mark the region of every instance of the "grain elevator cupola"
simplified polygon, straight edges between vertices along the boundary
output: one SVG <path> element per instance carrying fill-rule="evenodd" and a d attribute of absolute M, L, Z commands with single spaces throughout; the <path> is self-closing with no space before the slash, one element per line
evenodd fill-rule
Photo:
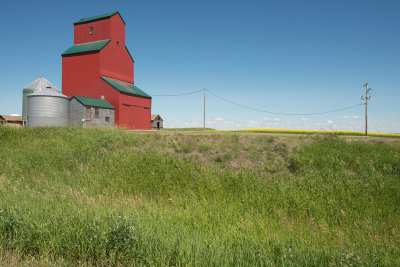
<path fill-rule="evenodd" d="M 65 51 L 62 55 L 62 93 L 70 97 L 79 96 L 101 99 L 102 97 L 115 107 L 115 122 L 119 127 L 129 129 L 150 129 L 151 105 L 151 97 L 143 91 L 134 85 L 134 61 L 125 43 L 125 23 L 118 11 L 106 14 L 88 18 L 83 18 L 74 23 L 74 45 Z"/>

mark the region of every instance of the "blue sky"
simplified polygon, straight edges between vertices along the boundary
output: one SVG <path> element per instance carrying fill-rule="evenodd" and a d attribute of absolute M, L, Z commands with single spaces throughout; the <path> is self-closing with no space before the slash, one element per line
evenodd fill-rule
<path fill-rule="evenodd" d="M 135 60 L 135 84 L 149 94 L 177 94 L 206 88 L 221 96 L 242 104 L 260 109 L 288 113 L 309 113 L 326 111 L 359 104 L 361 95 L 365 92 L 363 84 L 368 81 L 373 90 L 373 99 L 369 106 L 369 131 L 400 133 L 400 110 L 398 102 L 400 98 L 400 1 L 394 1 L 220 1 L 160 1 L 16 1 L 2 0 L 1 33 L 2 31 L 0 70 L 0 114 L 21 114 L 22 88 L 42 75 L 61 90 L 61 53 L 73 44 L 73 22 L 79 19 L 119 10 L 126 23 L 126 42 Z M 342 130 L 364 130 L 364 106 L 331 114 L 308 116 L 280 116 L 243 109 L 207 94 L 206 126 L 222 129 L 253 128 L 272 128 Z M 202 126 L 203 112 L 203 94 L 176 97 L 153 97 L 152 112 L 158 113 L 164 118 L 166 127 L 185 127 Z"/>

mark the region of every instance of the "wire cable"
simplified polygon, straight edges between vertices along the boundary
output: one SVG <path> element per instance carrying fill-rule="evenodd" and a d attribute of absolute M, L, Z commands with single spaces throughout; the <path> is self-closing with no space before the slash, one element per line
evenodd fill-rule
<path fill-rule="evenodd" d="M 191 92 L 179 94 L 174 94 L 158 95 L 151 95 L 153 98 L 153 96 L 162 97 L 170 97 L 181 96 L 193 94 L 201 92 L 203 92 L 204 89 L 202 89 L 200 90 Z"/>
<path fill-rule="evenodd" d="M 239 106 L 243 108 L 255 111 L 266 113 L 277 115 L 294 116 L 303 116 L 318 115 L 332 113 L 354 108 L 365 104 L 359 104 L 342 108 L 333 110 L 320 112 L 310 113 L 289 113 L 275 112 L 254 108 L 240 104 L 222 97 L 212 92 L 208 89 L 205 90 L 215 97 L 216 97 L 231 104 Z"/>

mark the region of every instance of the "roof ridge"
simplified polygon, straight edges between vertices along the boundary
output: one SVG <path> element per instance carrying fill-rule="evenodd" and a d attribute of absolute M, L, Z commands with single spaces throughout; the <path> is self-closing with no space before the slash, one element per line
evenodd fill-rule
<path fill-rule="evenodd" d="M 73 23 L 75 25 L 81 24 L 89 22 L 103 19 L 112 17 L 113 16 L 117 14 L 119 15 L 124 24 L 126 24 L 119 12 L 120 11 L 115 11 L 108 13 L 99 15 L 86 18 L 87 17 L 82 18 L 79 20 Z"/>
<path fill-rule="evenodd" d="M 73 54 L 82 53 L 84 52 L 99 51 L 105 47 L 109 42 L 110 44 L 111 39 L 106 39 L 104 40 L 100 40 L 92 42 L 83 43 L 74 45 L 68 49 L 63 53 L 62 52 L 62 56 Z"/>
<path fill-rule="evenodd" d="M 73 46 L 77 45 L 90 44 L 90 43 L 101 42 L 110 40 L 112 39 L 102 39 L 104 40 L 100 40 L 89 42 L 76 44 Z"/>
<path fill-rule="evenodd" d="M 77 99 L 81 104 L 85 106 L 100 107 L 104 108 L 115 109 L 113 105 L 110 104 L 107 100 L 99 98 L 93 98 L 82 96 L 74 95 L 73 98 Z"/>
<path fill-rule="evenodd" d="M 116 90 L 121 93 L 129 94 L 132 95 L 136 95 L 142 97 L 148 98 L 152 98 L 152 97 L 142 90 L 132 83 L 129 83 L 124 81 L 109 77 L 104 76 L 100 76 L 100 78 Z"/>
<path fill-rule="evenodd" d="M 110 77 L 105 75 L 102 75 L 101 77 L 114 80 L 116 81 L 123 82 L 125 83 L 134 85 L 134 83 L 126 82 L 126 81 L 115 78 Z"/>

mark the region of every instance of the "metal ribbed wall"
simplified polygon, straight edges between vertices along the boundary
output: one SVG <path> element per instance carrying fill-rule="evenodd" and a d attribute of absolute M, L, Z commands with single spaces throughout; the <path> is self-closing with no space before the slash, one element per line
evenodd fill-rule
<path fill-rule="evenodd" d="M 33 93 L 35 93 L 41 90 L 42 89 L 23 89 L 23 96 L 22 113 L 22 117 L 25 121 L 27 117 L 27 96 Z"/>
<path fill-rule="evenodd" d="M 64 126 L 68 125 L 69 117 L 69 98 L 65 97 L 44 95 L 29 95 L 27 98 L 27 120 L 28 126 L 33 127 L 60 126 Z"/>
<path fill-rule="evenodd" d="M 54 91 L 58 93 L 58 92 L 57 88 L 53 85 L 46 79 L 42 77 L 40 77 L 28 85 L 23 89 L 22 104 L 22 116 L 23 120 L 27 120 L 27 96 L 31 94 L 35 94 L 43 90 L 50 90 Z"/>

